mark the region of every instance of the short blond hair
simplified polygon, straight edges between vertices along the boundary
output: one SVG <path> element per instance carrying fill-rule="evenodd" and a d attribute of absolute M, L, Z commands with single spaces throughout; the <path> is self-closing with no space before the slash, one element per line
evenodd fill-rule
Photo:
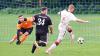
<path fill-rule="evenodd" d="M 70 8 L 74 8 L 76 7 L 72 4 L 71 4 L 67 7 Z"/>

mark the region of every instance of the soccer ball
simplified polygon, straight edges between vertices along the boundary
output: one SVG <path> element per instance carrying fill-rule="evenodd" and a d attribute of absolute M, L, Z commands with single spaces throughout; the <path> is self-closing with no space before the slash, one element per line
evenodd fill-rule
<path fill-rule="evenodd" d="M 84 42 L 84 38 L 80 37 L 77 39 L 78 44 L 83 44 Z"/>

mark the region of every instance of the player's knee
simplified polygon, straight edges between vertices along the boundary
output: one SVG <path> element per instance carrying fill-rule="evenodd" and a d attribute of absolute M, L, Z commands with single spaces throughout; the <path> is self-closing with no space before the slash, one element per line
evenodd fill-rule
<path fill-rule="evenodd" d="M 27 32 L 25 32 L 24 35 L 28 36 L 30 34 Z"/>
<path fill-rule="evenodd" d="M 19 31 L 19 35 L 22 35 L 24 33 L 20 32 Z"/>
<path fill-rule="evenodd" d="M 42 43 L 38 43 L 39 46 L 46 47 L 46 43 L 40 42 Z"/>
<path fill-rule="evenodd" d="M 70 34 L 72 31 L 72 29 L 67 29 L 67 30 Z"/>
<path fill-rule="evenodd" d="M 55 41 L 56 46 L 58 46 L 60 42 L 59 41 Z"/>

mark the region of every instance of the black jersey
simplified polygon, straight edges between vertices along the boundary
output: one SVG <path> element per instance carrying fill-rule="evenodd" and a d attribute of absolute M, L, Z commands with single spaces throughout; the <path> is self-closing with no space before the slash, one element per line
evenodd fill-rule
<path fill-rule="evenodd" d="M 52 25 L 52 23 L 50 17 L 44 14 L 38 14 L 33 17 L 35 17 L 35 21 L 34 21 L 36 24 L 36 33 L 44 34 L 48 33 L 48 26 L 51 25 Z"/>

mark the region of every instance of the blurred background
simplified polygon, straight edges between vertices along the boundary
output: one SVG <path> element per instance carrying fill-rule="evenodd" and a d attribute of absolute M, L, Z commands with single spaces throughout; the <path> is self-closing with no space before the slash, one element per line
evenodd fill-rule
<path fill-rule="evenodd" d="M 68 5 L 72 3 L 75 5 L 76 9 L 75 13 L 85 14 L 89 13 L 92 14 L 90 13 L 94 14 L 94 13 L 98 14 L 96 13 L 100 14 L 100 0 L 0 0 L 0 13 L 16 14 L 20 13 L 31 14 L 39 12 L 38 9 L 39 11 L 41 7 L 48 7 L 50 11 L 48 12 L 51 13 L 56 13 L 61 10 L 67 8 Z"/>

